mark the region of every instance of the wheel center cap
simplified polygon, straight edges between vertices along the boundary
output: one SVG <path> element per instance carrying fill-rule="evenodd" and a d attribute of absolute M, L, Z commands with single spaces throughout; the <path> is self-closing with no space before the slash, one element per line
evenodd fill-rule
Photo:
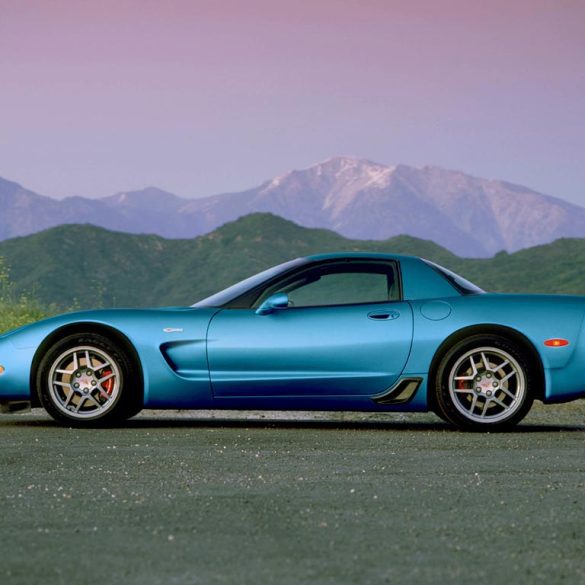
<path fill-rule="evenodd" d="M 488 375 L 484 373 L 481 376 L 480 380 L 476 382 L 476 389 L 479 393 L 484 394 L 491 396 L 494 391 L 496 391 L 499 385 L 493 375 L 493 374 Z"/>
<path fill-rule="evenodd" d="M 76 372 L 73 378 L 75 382 L 79 385 L 79 388 L 91 390 L 97 383 L 93 373 L 89 373 L 85 371 Z"/>

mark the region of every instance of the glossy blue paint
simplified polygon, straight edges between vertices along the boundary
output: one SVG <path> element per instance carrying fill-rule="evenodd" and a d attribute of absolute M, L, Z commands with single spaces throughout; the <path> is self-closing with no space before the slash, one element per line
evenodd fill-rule
<path fill-rule="evenodd" d="M 289 302 L 289 298 L 287 294 L 282 292 L 272 295 L 263 302 L 260 306 L 256 311 L 256 315 L 266 315 L 276 310 L 288 308 Z"/>
<path fill-rule="evenodd" d="M 402 276 L 404 299 L 411 301 L 458 297 L 460 293 L 447 281 L 436 272 L 418 258 L 406 257 L 400 257 L 400 264 Z"/>
<path fill-rule="evenodd" d="M 144 379 L 144 403 L 146 408 L 186 408 L 211 404 L 211 390 L 207 363 L 206 340 L 207 328 L 211 317 L 218 309 L 165 308 L 161 309 L 124 309 L 78 312 L 47 319 L 0 337 L 0 364 L 4 359 L 6 374 L 0 378 L 0 400 L 26 399 L 30 397 L 29 373 L 34 357 L 44 340 L 53 335 L 66 336 L 68 326 L 74 325 L 89 329 L 96 327 L 106 327 L 121 332 L 134 347 L 139 357 Z M 181 353 L 170 349 L 173 344 L 189 344 L 191 351 Z M 178 332 L 164 333 L 167 328 L 183 329 Z"/>
<path fill-rule="evenodd" d="M 420 311 L 422 316 L 432 321 L 437 321 L 445 319 L 450 316 L 452 309 L 451 304 L 445 301 L 439 300 L 431 300 L 423 303 L 420 307 Z"/>
<path fill-rule="evenodd" d="M 208 356 L 214 396 L 305 396 L 372 395 L 383 391 L 394 384 L 403 370 L 410 352 L 412 336 L 412 309 L 407 302 L 325 307 L 291 308 L 278 310 L 266 315 L 259 315 L 252 309 L 233 309 L 218 312 L 211 321 L 208 338 Z M 397 318 L 380 320 L 368 318 L 373 311 L 388 314 L 395 311 Z"/>
<path fill-rule="evenodd" d="M 260 316 L 254 308 L 230 308 L 215 306 L 211 298 L 192 307 L 87 311 L 54 317 L 0 336 L 0 362 L 7 370 L 0 377 L 0 401 L 31 399 L 30 375 L 34 360 L 43 352 L 44 342 L 65 336 L 70 326 L 90 329 L 98 327 L 118 332 L 136 349 L 144 379 L 144 403 L 147 408 L 245 408 L 390 411 L 419 411 L 427 409 L 428 372 L 440 346 L 455 336 L 493 326 L 519 333 L 533 346 L 541 360 L 546 380 L 545 401 L 560 402 L 585 396 L 585 297 L 487 294 L 464 295 L 439 273 L 419 258 L 379 254 L 342 253 L 307 257 L 266 273 L 267 278 L 298 267 L 339 259 L 356 259 L 397 262 L 400 272 L 404 299 L 395 302 L 298 308 L 282 306 Z M 380 405 L 371 397 L 388 389 L 401 377 L 422 377 L 422 384 L 411 402 L 400 405 Z M 556 337 L 569 339 L 568 347 L 544 347 L 544 340 Z M 239 294 L 248 289 L 246 284 L 232 289 Z M 263 278 L 250 280 L 257 287 Z"/>

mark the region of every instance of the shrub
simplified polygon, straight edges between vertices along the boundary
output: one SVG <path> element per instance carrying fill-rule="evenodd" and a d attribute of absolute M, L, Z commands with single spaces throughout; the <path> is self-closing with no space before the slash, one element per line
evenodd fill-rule
<path fill-rule="evenodd" d="M 0 334 L 26 324 L 43 318 L 49 315 L 49 311 L 43 308 L 31 298 L 24 294 L 16 294 L 12 281 L 11 283 L 9 270 L 3 258 L 0 257 Z"/>

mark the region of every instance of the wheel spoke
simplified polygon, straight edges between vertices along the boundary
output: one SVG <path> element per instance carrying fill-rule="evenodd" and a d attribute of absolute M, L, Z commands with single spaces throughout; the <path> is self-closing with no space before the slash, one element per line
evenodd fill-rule
<path fill-rule="evenodd" d="M 107 362 L 106 360 L 106 362 L 99 364 L 98 365 L 93 367 L 93 371 L 98 372 L 109 366 L 111 367 L 111 366 L 110 362 Z"/>
<path fill-rule="evenodd" d="M 497 404 L 501 407 L 503 408 L 507 408 L 506 404 L 497 398 L 493 397 L 495 398 L 492 398 L 492 401 Z"/>
<path fill-rule="evenodd" d="M 502 369 L 510 363 L 509 360 L 505 360 L 503 363 L 498 366 L 493 368 L 493 370 L 497 372 L 498 371 Z"/>
<path fill-rule="evenodd" d="M 71 385 L 72 384 L 59 381 L 53 381 L 53 384 L 56 385 L 63 387 L 71 388 Z"/>
<path fill-rule="evenodd" d="M 501 385 L 509 379 L 517 374 L 516 370 L 514 370 L 508 374 L 503 378 L 499 381 L 500 385 Z"/>
<path fill-rule="evenodd" d="M 74 389 L 72 387 L 69 393 L 65 402 L 65 407 L 67 407 L 71 402 L 76 393 Z"/>
<path fill-rule="evenodd" d="M 108 401 L 111 399 L 110 395 L 104 390 L 100 388 L 98 391 L 101 396 Z"/>
<path fill-rule="evenodd" d="M 116 374 L 115 373 L 111 373 L 103 377 L 98 380 L 98 384 L 101 386 L 103 383 L 104 382 L 110 379 L 115 377 Z"/>
<path fill-rule="evenodd" d="M 474 390 L 472 389 L 459 388 L 455 388 L 454 391 L 457 393 L 474 393 Z"/>
<path fill-rule="evenodd" d="M 71 347 L 54 360 L 47 381 L 47 386 L 50 398 L 55 406 L 70 418 L 81 420 L 88 420 L 102 415 L 116 405 L 121 388 L 121 382 L 120 367 L 115 359 L 101 348 L 89 344 Z"/>
<path fill-rule="evenodd" d="M 86 400 L 87 398 L 87 396 L 80 396 L 75 412 L 77 413 L 79 412 L 82 405 Z"/>
<path fill-rule="evenodd" d="M 461 354 L 452 367 L 448 382 L 448 390 L 453 404 L 462 416 L 472 422 L 485 424 L 503 422 L 511 418 L 524 402 L 527 389 L 526 374 L 514 355 L 500 348 L 487 345 L 483 347 L 477 347 Z"/>
<path fill-rule="evenodd" d="M 513 399 L 515 399 L 516 398 L 514 394 L 511 391 L 504 387 L 500 387 L 499 389 L 503 392 L 509 397 Z"/>
<path fill-rule="evenodd" d="M 100 410 L 102 408 L 102 404 L 91 394 L 87 396 L 87 398 L 93 401 Z"/>
<path fill-rule="evenodd" d="M 472 354 L 469 358 L 471 364 L 473 375 L 474 378 L 476 376 L 478 372 L 477 368 L 473 359 L 473 355 Z"/>

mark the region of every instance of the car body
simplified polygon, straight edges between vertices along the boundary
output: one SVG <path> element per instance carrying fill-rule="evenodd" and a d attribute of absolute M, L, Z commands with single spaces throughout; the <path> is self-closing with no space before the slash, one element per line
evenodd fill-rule
<path fill-rule="evenodd" d="M 305 257 L 276 266 L 189 307 L 146 309 L 111 309 L 77 312 L 46 319 L 0 336 L 0 401 L 6 408 L 23 403 L 42 404 L 56 420 L 73 425 L 105 424 L 131 416 L 141 409 L 265 409 L 435 412 L 460 427 L 493 429 L 512 425 L 525 415 L 534 399 L 547 403 L 564 402 L 585 396 L 585 298 L 574 296 L 489 294 L 441 267 L 418 257 L 367 253 L 337 253 Z"/>

